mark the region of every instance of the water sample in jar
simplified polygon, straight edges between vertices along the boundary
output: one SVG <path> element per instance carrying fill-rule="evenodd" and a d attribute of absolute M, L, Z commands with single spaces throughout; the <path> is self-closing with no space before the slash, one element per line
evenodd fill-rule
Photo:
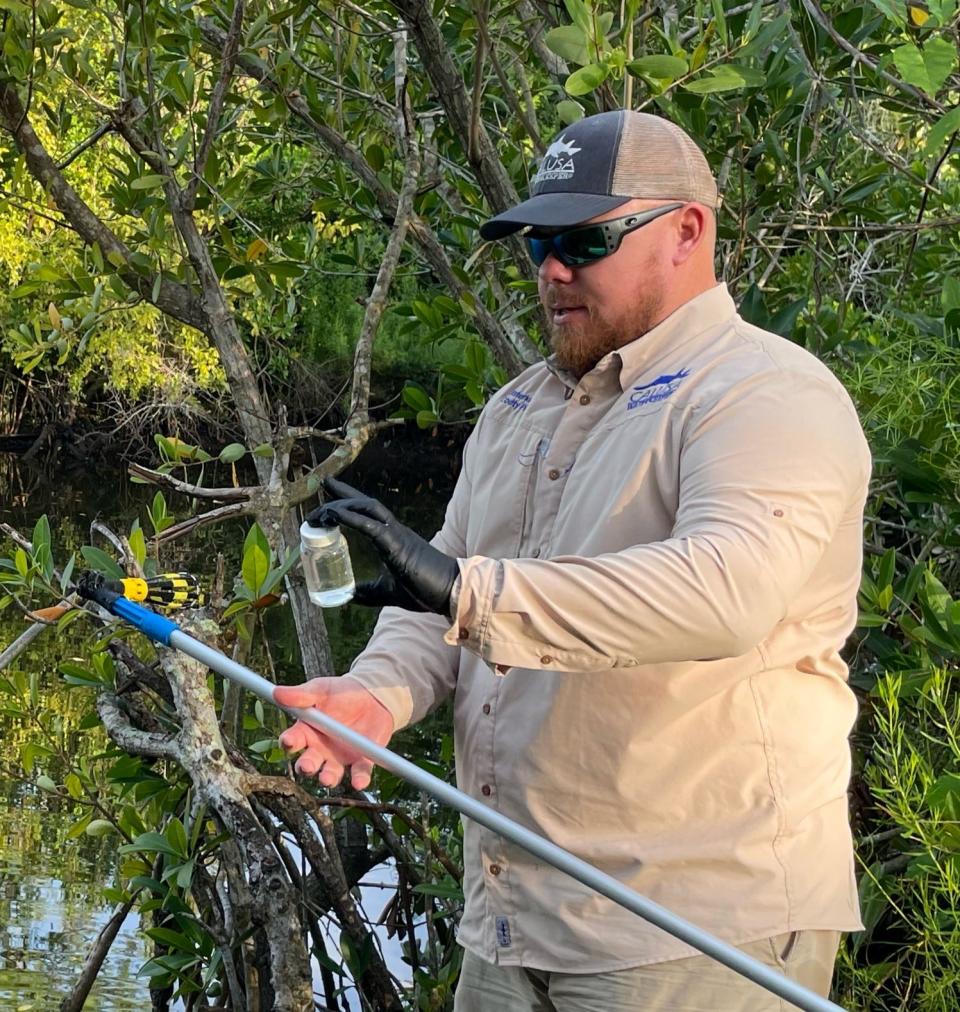
<path fill-rule="evenodd" d="M 350 601 L 354 594 L 355 583 L 347 543 L 339 527 L 316 527 L 304 522 L 300 529 L 302 565 L 309 597 L 313 604 L 326 608 L 337 607 Z"/>

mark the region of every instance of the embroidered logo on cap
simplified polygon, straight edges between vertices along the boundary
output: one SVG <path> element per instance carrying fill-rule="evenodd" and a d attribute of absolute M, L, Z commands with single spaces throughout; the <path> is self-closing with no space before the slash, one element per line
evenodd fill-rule
<path fill-rule="evenodd" d="M 689 370 L 683 369 L 676 374 L 666 374 L 658 377 L 650 383 L 634 387 L 627 406 L 627 411 L 646 405 L 664 400 L 673 395 L 679 387 L 684 379 L 689 375 Z"/>
<path fill-rule="evenodd" d="M 573 156 L 583 149 L 575 147 L 561 135 L 547 150 L 540 167 L 534 179 L 534 185 L 549 181 L 572 178 L 575 172 Z"/>
<path fill-rule="evenodd" d="M 496 916 L 496 926 L 497 942 L 500 947 L 509 947 L 511 944 L 511 933 L 508 919 L 503 916 Z"/>

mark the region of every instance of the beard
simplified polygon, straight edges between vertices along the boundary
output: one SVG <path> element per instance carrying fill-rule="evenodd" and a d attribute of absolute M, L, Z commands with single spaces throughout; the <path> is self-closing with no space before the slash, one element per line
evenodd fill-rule
<path fill-rule="evenodd" d="M 659 322 L 660 299 L 658 285 L 653 284 L 637 295 L 635 299 L 613 319 L 602 314 L 604 307 L 590 307 L 586 320 L 559 325 L 550 323 L 550 339 L 557 364 L 579 379 L 596 366 L 606 354 L 644 335 Z"/>

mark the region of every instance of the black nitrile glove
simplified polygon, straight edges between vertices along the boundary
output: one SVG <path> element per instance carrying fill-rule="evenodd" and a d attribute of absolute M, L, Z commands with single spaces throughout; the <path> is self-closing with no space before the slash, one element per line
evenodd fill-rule
<path fill-rule="evenodd" d="M 418 612 L 431 611 L 448 617 L 452 590 L 459 573 L 457 561 L 436 549 L 412 530 L 399 522 L 379 500 L 367 496 L 343 482 L 328 477 L 324 482 L 325 490 L 334 498 L 309 514 L 305 520 L 313 526 L 345 526 L 370 538 L 386 569 L 376 580 L 357 585 L 353 599 L 356 603 L 372 606 L 392 605 Z"/>

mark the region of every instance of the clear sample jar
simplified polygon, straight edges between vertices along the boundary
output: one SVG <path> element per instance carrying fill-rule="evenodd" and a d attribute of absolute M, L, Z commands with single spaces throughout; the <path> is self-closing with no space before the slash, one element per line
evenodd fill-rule
<path fill-rule="evenodd" d="M 316 527 L 304 522 L 300 530 L 302 564 L 309 597 L 313 604 L 327 608 L 337 607 L 350 601 L 354 594 L 355 584 L 347 543 L 339 527 Z"/>

